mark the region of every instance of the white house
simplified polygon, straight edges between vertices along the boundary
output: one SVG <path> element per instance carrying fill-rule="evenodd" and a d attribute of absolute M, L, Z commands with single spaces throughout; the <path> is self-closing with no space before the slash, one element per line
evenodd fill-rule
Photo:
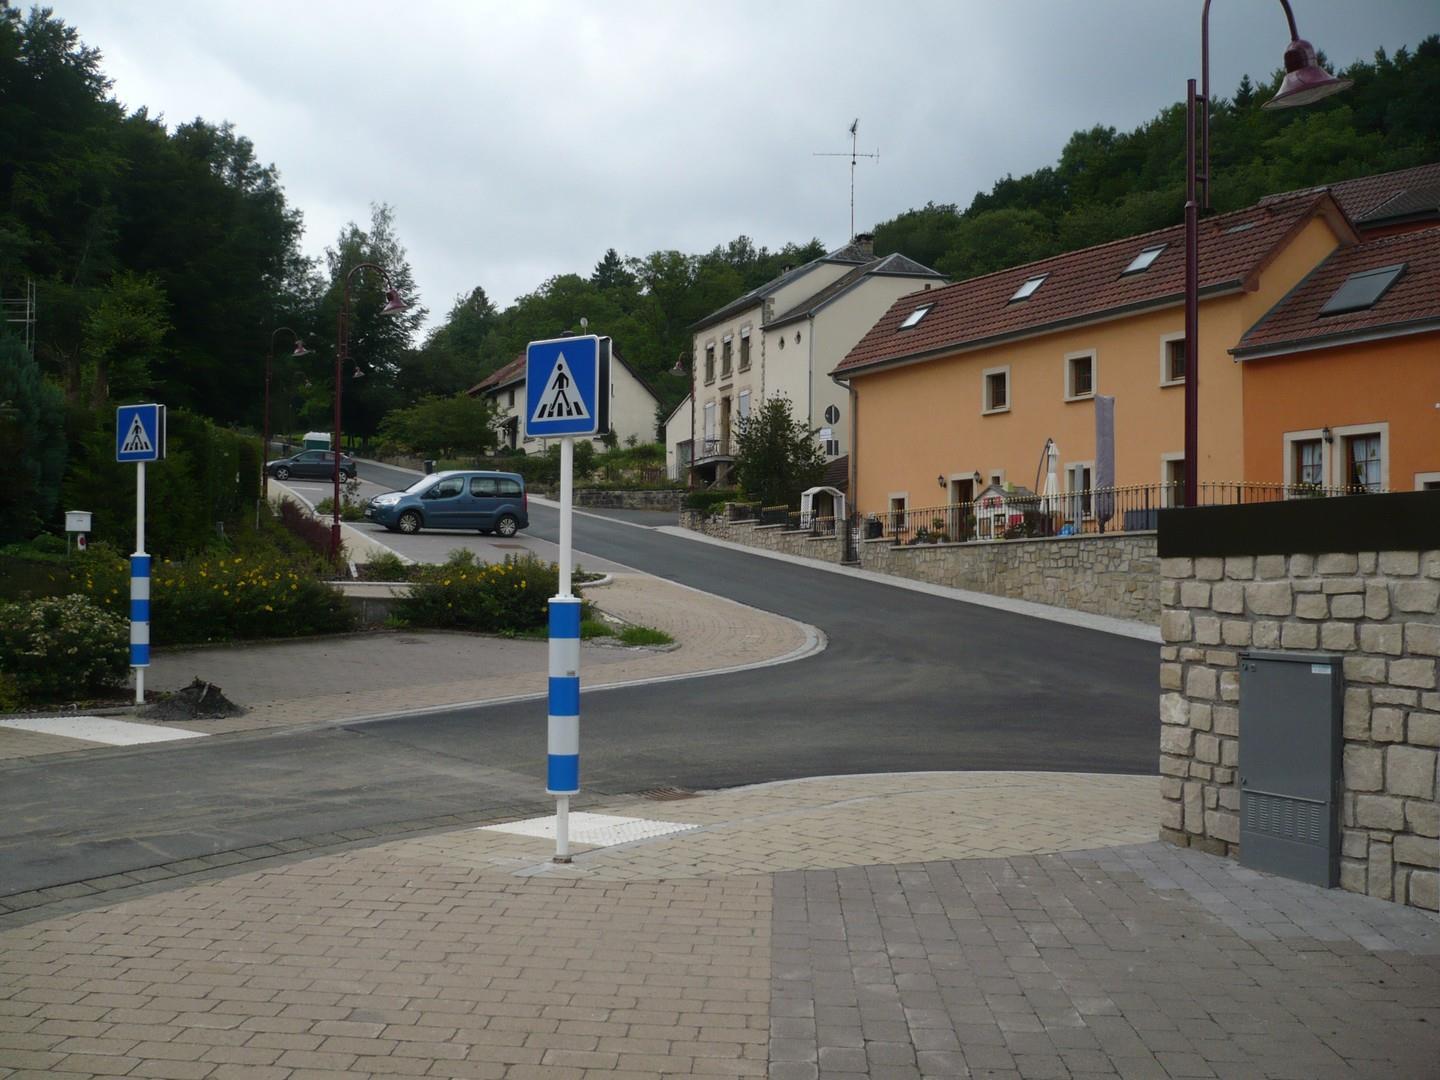
<path fill-rule="evenodd" d="M 666 476 L 672 480 L 685 480 L 689 474 L 689 470 L 694 458 L 693 426 L 693 399 L 688 393 L 664 421 L 663 441 L 666 448 Z"/>
<path fill-rule="evenodd" d="M 813 429 L 829 461 L 849 453 L 849 396 L 827 375 L 900 296 L 946 283 L 942 275 L 898 253 L 875 258 L 872 235 L 860 234 L 845 246 L 782 274 L 705 317 L 693 326 L 692 384 L 688 433 L 682 420 L 685 404 L 666 423 L 667 463 L 681 460 L 681 442 L 692 440 L 692 479 L 706 485 L 725 481 L 733 464 L 735 425 L 768 397 L 783 395 L 791 401 L 792 414 Z"/>
<path fill-rule="evenodd" d="M 624 360 L 612 345 L 611 352 L 609 417 L 611 430 L 621 446 L 632 437 L 639 443 L 650 443 L 656 440 L 656 415 L 658 400 L 647 384 Z M 496 406 L 495 424 L 500 436 L 500 446 L 529 454 L 543 452 L 551 440 L 525 437 L 523 413 L 525 403 L 526 357 L 523 353 L 514 360 L 466 391 L 471 396 L 484 396 Z M 593 439 L 598 449 L 604 440 L 598 436 Z"/>

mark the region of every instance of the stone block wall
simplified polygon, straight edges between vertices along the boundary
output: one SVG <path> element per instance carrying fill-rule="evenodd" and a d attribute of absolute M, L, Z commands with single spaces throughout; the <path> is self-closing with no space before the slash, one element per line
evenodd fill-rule
<path fill-rule="evenodd" d="M 719 516 L 683 509 L 680 513 L 681 526 L 713 537 L 748 546 L 831 562 L 840 562 L 843 558 L 843 538 L 839 535 L 815 537 L 807 531 L 799 531 L 776 525 L 762 525 L 757 521 L 726 521 Z"/>
<path fill-rule="evenodd" d="M 1049 604 L 1095 614 L 1155 623 L 1159 620 L 1157 540 L 1153 531 L 984 543 L 895 546 L 888 540 L 861 541 L 860 564 L 865 569 L 998 596 Z"/>
<path fill-rule="evenodd" d="M 574 505 L 578 507 L 678 511 L 686 494 L 683 490 L 670 489 L 638 490 L 592 489 L 577 488 L 574 492 Z"/>
<path fill-rule="evenodd" d="M 1246 649 L 1337 653 L 1343 656 L 1344 693 L 1341 887 L 1433 911 L 1440 910 L 1440 808 L 1437 798 L 1440 771 L 1440 550 L 1372 550 L 1355 552 L 1169 557 L 1161 558 L 1160 768 L 1164 801 L 1161 838 L 1228 856 L 1239 854 L 1240 792 L 1237 777 L 1241 737 L 1239 654 Z"/>

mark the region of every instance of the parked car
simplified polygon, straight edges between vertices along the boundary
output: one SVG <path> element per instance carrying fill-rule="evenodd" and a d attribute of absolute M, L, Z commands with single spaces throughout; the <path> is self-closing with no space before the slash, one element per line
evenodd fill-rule
<path fill-rule="evenodd" d="M 332 451 L 311 449 L 303 451 L 292 456 L 267 462 L 266 471 L 274 478 L 282 481 L 290 478 L 303 479 L 332 479 L 334 475 L 334 455 Z M 354 460 L 348 455 L 341 453 L 339 462 L 340 478 L 344 483 L 357 474 Z"/>
<path fill-rule="evenodd" d="M 476 471 L 446 471 L 425 476 L 404 491 L 384 493 L 370 500 L 365 511 L 366 518 L 392 531 L 413 534 L 425 528 L 477 529 L 481 534 L 495 533 L 508 538 L 528 525 L 528 499 L 523 478 L 515 473 Z"/>

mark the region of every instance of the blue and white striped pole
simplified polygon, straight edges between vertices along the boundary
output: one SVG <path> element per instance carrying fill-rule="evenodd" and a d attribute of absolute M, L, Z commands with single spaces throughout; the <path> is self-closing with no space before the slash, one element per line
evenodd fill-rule
<path fill-rule="evenodd" d="M 579 793 L 579 658 L 581 602 L 571 591 L 572 565 L 573 436 L 561 439 L 560 493 L 559 593 L 549 601 L 549 657 L 547 793 L 556 796 L 556 862 L 570 863 L 568 825 L 569 797 Z"/>
<path fill-rule="evenodd" d="M 138 706 L 144 704 L 144 673 L 150 662 L 150 582 L 151 558 L 145 551 L 145 461 L 137 463 L 136 551 L 131 555 L 130 661 L 135 673 L 135 701 Z"/>

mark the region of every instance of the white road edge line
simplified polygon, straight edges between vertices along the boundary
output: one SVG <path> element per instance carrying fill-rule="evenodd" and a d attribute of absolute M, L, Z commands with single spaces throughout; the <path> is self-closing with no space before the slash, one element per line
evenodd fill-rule
<path fill-rule="evenodd" d="M 0 727 L 112 746 L 129 746 L 210 737 L 207 733 L 86 715 L 73 715 L 18 718 L 0 720 Z"/>

